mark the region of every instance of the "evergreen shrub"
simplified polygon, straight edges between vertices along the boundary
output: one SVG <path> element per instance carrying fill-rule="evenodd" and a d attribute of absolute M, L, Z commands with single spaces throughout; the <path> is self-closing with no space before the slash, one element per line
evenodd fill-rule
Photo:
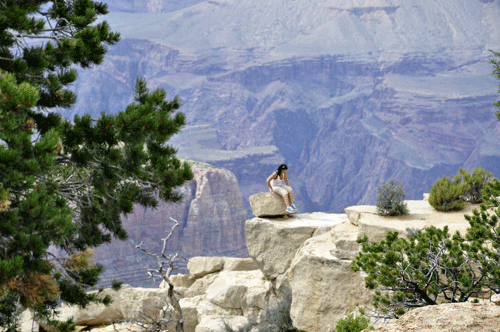
<path fill-rule="evenodd" d="M 336 326 L 336 332 L 358 332 L 368 328 L 369 318 L 362 315 L 355 316 L 352 312 L 345 317 L 338 320 Z"/>
<path fill-rule="evenodd" d="M 469 185 L 470 187 L 468 191 L 464 193 L 464 200 L 476 204 L 483 202 L 482 191 L 483 187 L 492 179 L 492 173 L 486 172 L 483 168 L 479 167 L 474 169 L 471 174 L 467 169 L 460 168 L 456 177 L 455 181 L 465 183 Z"/>
<path fill-rule="evenodd" d="M 429 203 L 439 211 L 456 211 L 460 210 L 464 207 L 466 202 L 474 203 L 475 204 L 483 202 L 482 188 L 492 179 L 492 173 L 486 172 L 483 168 L 479 167 L 474 169 L 471 174 L 468 170 L 460 168 L 453 180 L 445 176 L 437 181 L 431 188 L 429 195 Z"/>
<path fill-rule="evenodd" d="M 456 181 L 457 177 L 452 181 L 449 177 L 443 176 L 442 178 L 437 180 L 432 186 L 429 193 L 429 198 L 428 200 L 429 204 L 439 211 L 445 212 L 450 211 L 458 211 L 464 208 L 465 205 L 464 194 L 470 190 L 470 185 L 464 182 Z"/>
<path fill-rule="evenodd" d="M 407 205 L 404 201 L 406 195 L 403 188 L 401 181 L 397 179 L 392 179 L 388 182 L 384 182 L 378 187 L 377 192 L 376 204 L 377 210 L 377 214 L 385 216 L 390 216 L 407 214 L 409 213 Z"/>

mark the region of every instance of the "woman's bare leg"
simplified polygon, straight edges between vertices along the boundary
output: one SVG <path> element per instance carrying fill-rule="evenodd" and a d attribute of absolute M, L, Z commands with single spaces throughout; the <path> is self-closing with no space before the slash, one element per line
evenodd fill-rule
<path fill-rule="evenodd" d="M 295 203 L 293 195 L 293 191 L 292 190 L 289 194 L 290 198 L 290 204 L 294 204 Z"/>
<path fill-rule="evenodd" d="M 289 207 L 290 205 L 289 201 L 288 196 L 286 193 L 284 196 L 283 194 L 283 198 L 286 206 Z"/>

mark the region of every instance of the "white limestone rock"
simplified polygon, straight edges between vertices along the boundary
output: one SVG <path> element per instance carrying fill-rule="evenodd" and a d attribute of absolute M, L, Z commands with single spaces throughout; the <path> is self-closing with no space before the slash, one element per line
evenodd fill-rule
<path fill-rule="evenodd" d="M 218 276 L 218 274 L 209 274 L 205 276 L 196 280 L 193 284 L 185 293 L 185 297 L 192 297 L 205 294 L 208 288 L 212 282 L 214 282 Z"/>
<path fill-rule="evenodd" d="M 19 320 L 19 322 L 20 328 L 22 332 L 26 332 L 30 331 L 37 332 L 40 330 L 40 326 L 38 322 L 34 319 L 33 314 L 30 310 L 26 310 L 20 315 Z M 1 327 L 0 331 L 2 331 Z"/>
<path fill-rule="evenodd" d="M 205 257 L 197 256 L 189 259 L 187 266 L 191 276 L 195 278 L 199 278 L 211 273 L 216 272 L 222 270 L 224 263 L 224 259 L 221 257 Z"/>
<path fill-rule="evenodd" d="M 263 273 L 259 270 L 244 272 L 224 271 L 219 274 L 217 279 L 209 286 L 206 292 L 207 300 L 225 309 L 240 309 L 245 313 L 249 307 L 258 307 L 263 309 L 267 306 L 266 300 L 269 294 L 269 282 L 265 281 Z"/>
<path fill-rule="evenodd" d="M 339 259 L 344 260 L 352 260 L 358 253 L 361 247 L 360 243 L 357 243 L 358 233 L 358 227 L 357 227 L 350 223 L 347 222 L 342 224 L 337 225 L 331 232 L 332 240 L 335 244 L 334 248 L 330 250 L 331 254 Z"/>
<path fill-rule="evenodd" d="M 372 293 L 365 288 L 364 278 L 359 273 L 355 273 L 350 269 L 351 261 L 331 255 L 337 248 L 334 242 L 339 241 L 334 231 L 308 239 L 296 254 L 288 273 L 289 282 L 292 293 L 292 301 L 290 314 L 295 328 L 311 332 L 317 332 L 334 331 L 337 319 L 341 318 L 351 308 L 357 303 L 365 305 L 370 304 L 372 300 Z M 344 234 L 341 239 L 347 238 Z"/>
<path fill-rule="evenodd" d="M 204 295 L 200 295 L 194 297 L 181 299 L 179 303 L 182 309 L 183 316 L 184 320 L 184 332 L 195 332 L 198 325 L 201 321 L 209 319 L 213 317 L 225 317 L 223 318 L 231 317 L 232 313 L 238 316 L 242 313 L 238 311 L 225 310 L 225 309 L 215 305 L 209 301 L 206 300 Z"/>
<path fill-rule="evenodd" d="M 144 329 L 137 325 L 138 324 L 128 323 L 116 323 L 114 326 L 112 325 L 103 326 L 91 327 L 90 331 L 93 332 L 144 332 Z"/>
<path fill-rule="evenodd" d="M 226 323 L 234 330 L 236 330 L 249 322 L 248 319 L 243 316 L 235 316 L 231 317 L 207 317 L 200 322 L 196 327 L 195 332 L 205 332 L 224 331 L 224 323 Z"/>
<path fill-rule="evenodd" d="M 198 308 L 200 303 L 203 299 L 201 295 L 189 298 L 184 298 L 179 301 L 179 305 L 181 306 L 184 322 L 184 332 L 194 332 L 197 324 L 199 323 L 198 318 Z"/>
<path fill-rule="evenodd" d="M 276 194 L 272 195 L 270 192 L 258 193 L 250 196 L 249 199 L 253 215 L 257 217 L 270 217 L 283 216 L 289 214 L 286 210 L 286 206 L 282 197 Z"/>
<path fill-rule="evenodd" d="M 278 218 L 274 219 L 256 218 L 246 221 L 245 230 L 249 254 L 253 258 L 268 280 L 274 280 L 285 273 L 290 266 L 294 258 L 297 251 L 307 239 L 331 230 L 336 225 L 347 221 L 346 214 L 330 214 L 317 212 L 308 214 L 297 214 L 290 218 Z"/>
<path fill-rule="evenodd" d="M 247 271 L 258 270 L 259 268 L 256 262 L 251 258 L 240 258 L 228 257 L 224 257 L 224 264 L 223 271 Z"/>

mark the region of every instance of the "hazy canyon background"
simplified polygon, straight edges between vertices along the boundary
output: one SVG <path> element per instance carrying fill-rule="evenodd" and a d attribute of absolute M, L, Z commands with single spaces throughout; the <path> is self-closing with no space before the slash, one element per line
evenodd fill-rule
<path fill-rule="evenodd" d="M 248 195 L 267 190 L 265 179 L 282 161 L 288 164 L 291 183 L 295 190 L 300 212 L 339 212 L 351 205 L 374 204 L 378 184 L 395 176 L 402 180 L 408 199 L 420 199 L 438 177 L 455 174 L 460 166 L 469 169 L 479 166 L 500 176 L 500 125 L 495 119 L 493 102 L 498 99 L 498 80 L 492 76 L 491 50 L 500 51 L 500 2 L 495 0 L 271 0 L 105 0 L 111 13 L 104 18 L 122 37 L 122 41 L 110 48 L 103 64 L 90 70 L 81 70 L 74 88 L 79 98 L 76 106 L 64 115 L 89 113 L 96 117 L 103 111 L 114 113 L 121 111 L 133 100 L 133 88 L 137 76 L 146 78 L 151 89 L 164 88 L 170 96 L 180 95 L 188 126 L 170 142 L 179 149 L 179 157 L 202 161 L 231 170 L 237 182 L 223 176 L 235 192 L 224 207 L 213 208 L 230 189 L 221 186 L 221 194 L 215 194 L 216 175 L 206 181 L 215 200 L 195 212 L 201 199 L 202 178 L 184 187 L 190 203 L 184 203 L 179 237 L 169 248 L 189 255 L 245 255 L 244 221 L 250 217 Z M 132 258 L 133 246 L 147 236 L 157 243 L 166 222 L 178 207 L 165 208 L 161 212 L 136 210 L 125 222 L 132 236 L 126 244 L 103 247 L 97 257 L 114 268 L 113 276 L 120 277 L 133 260 L 140 264 L 142 258 Z"/>

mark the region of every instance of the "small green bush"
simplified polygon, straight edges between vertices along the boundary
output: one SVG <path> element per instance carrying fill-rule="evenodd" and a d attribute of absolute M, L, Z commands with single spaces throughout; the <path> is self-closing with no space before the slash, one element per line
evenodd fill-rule
<path fill-rule="evenodd" d="M 467 201 L 471 203 L 483 203 L 483 198 L 482 191 L 484 186 L 492 179 L 492 174 L 486 171 L 482 168 L 478 167 L 473 170 L 472 174 L 467 170 L 460 168 L 457 174 L 452 180 L 445 176 L 437 181 L 431 188 L 429 195 L 429 202 L 433 207 L 439 211 L 457 211 L 462 209 Z"/>
<path fill-rule="evenodd" d="M 407 205 L 404 201 L 406 195 L 403 188 L 401 181 L 397 179 L 392 179 L 388 182 L 384 182 L 378 187 L 377 192 L 376 204 L 377 210 L 377 214 L 385 216 L 390 216 L 407 214 L 409 213 Z"/>
<path fill-rule="evenodd" d="M 473 170 L 472 174 L 467 170 L 460 168 L 454 180 L 455 182 L 468 184 L 471 187 L 463 195 L 464 200 L 475 204 L 483 202 L 482 191 L 483 187 L 492 179 L 492 173 L 486 172 L 483 168 L 479 167 Z"/>
<path fill-rule="evenodd" d="M 463 199 L 463 195 L 470 190 L 470 185 L 456 180 L 452 181 L 449 177 L 443 176 L 442 178 L 437 180 L 430 189 L 429 196 L 429 204 L 439 211 L 445 212 L 450 211 L 457 211 L 462 209 L 465 205 L 465 200 Z"/>
<path fill-rule="evenodd" d="M 336 328 L 337 332 L 358 332 L 368 328 L 369 320 L 367 317 L 361 315 L 354 317 L 354 313 L 350 313 L 352 314 L 348 314 L 345 318 L 342 318 L 337 321 Z"/>

